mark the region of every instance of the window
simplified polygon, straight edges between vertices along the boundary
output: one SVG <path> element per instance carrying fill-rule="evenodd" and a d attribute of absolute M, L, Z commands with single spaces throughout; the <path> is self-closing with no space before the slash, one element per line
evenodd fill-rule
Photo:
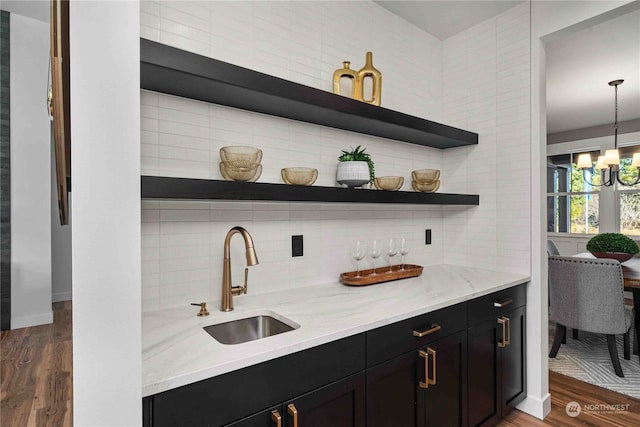
<path fill-rule="evenodd" d="M 601 173 L 594 169 L 584 172 L 575 166 L 580 152 L 547 156 L 547 232 L 582 234 L 598 234 L 603 223 L 603 231 L 618 231 L 627 235 L 640 235 L 640 183 L 633 186 L 622 186 L 618 184 L 612 187 L 603 187 L 599 185 L 602 181 Z M 637 168 L 630 166 L 633 153 L 639 150 L 639 145 L 620 148 L 620 177 L 625 182 L 634 182 L 639 174 Z M 594 161 L 600 155 L 600 151 L 588 151 Z M 606 204 L 601 209 L 600 203 Z M 609 172 L 605 171 L 607 178 Z"/>
<path fill-rule="evenodd" d="M 620 233 L 627 235 L 640 235 L 640 183 L 633 186 L 619 186 L 618 188 L 619 226 Z M 620 167 L 620 176 L 624 182 L 634 182 L 638 176 L 638 172 L 637 168 L 631 166 L 631 160 L 634 152 L 638 151 L 640 146 L 628 146 L 620 149 L 621 166 Z"/>
<path fill-rule="evenodd" d="M 580 153 L 570 153 L 561 155 L 549 156 L 547 164 L 547 197 L 548 232 L 564 232 L 580 234 L 597 234 L 599 230 L 599 193 L 601 187 L 589 185 L 583 178 L 583 172 L 575 166 Z M 600 176 L 596 174 L 592 175 L 587 172 L 587 179 L 595 184 L 600 184 Z M 597 158 L 599 152 L 589 152 L 593 158 Z"/>
<path fill-rule="evenodd" d="M 620 225 L 620 233 L 627 235 L 640 235 L 640 190 L 622 190 L 619 195 L 620 215 L 619 219 Z"/>

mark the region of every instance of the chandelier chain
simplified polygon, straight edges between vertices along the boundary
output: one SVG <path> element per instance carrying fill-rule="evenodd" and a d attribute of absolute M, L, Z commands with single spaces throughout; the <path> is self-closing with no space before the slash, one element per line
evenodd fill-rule
<path fill-rule="evenodd" d="M 616 84 L 615 87 L 615 111 L 614 132 L 614 149 L 618 148 L 617 144 L 618 124 L 618 84 Z"/>

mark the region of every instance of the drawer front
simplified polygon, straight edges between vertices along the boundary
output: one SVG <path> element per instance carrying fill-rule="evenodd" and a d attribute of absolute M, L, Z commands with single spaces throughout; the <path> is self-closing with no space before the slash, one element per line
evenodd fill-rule
<path fill-rule="evenodd" d="M 468 312 L 469 326 L 491 318 L 503 315 L 508 311 L 515 309 L 526 304 L 526 283 L 506 289 L 469 301 L 468 306 Z"/>
<path fill-rule="evenodd" d="M 367 366 L 373 366 L 380 363 L 410 351 L 417 349 L 437 340 L 464 329 L 467 327 L 467 310 L 466 303 L 461 303 L 456 305 L 418 316 L 367 332 Z"/>
<path fill-rule="evenodd" d="M 143 401 L 151 415 L 145 426 L 161 427 L 220 426 L 234 421 L 353 374 L 364 370 L 365 348 L 365 334 L 360 334 L 265 362 L 168 391 L 154 395 L 151 402 Z"/>

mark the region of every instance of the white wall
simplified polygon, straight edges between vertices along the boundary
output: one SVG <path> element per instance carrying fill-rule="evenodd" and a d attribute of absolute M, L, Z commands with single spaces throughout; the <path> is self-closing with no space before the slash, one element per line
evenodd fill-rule
<path fill-rule="evenodd" d="M 217 202 L 143 202 L 143 310 L 150 310 L 204 300 L 219 301 L 223 243 L 226 232 L 234 225 L 244 225 L 253 236 L 260 264 L 250 269 L 251 293 L 263 293 L 285 288 L 313 285 L 336 280 L 340 272 L 356 269 L 348 257 L 349 245 L 358 239 L 405 237 L 411 240 L 412 252 L 405 261 L 423 264 L 441 264 L 444 246 L 442 207 L 314 203 Z M 189 3 L 143 2 L 141 6 L 141 36 L 331 92 L 333 71 L 350 59 L 354 68 L 363 67 L 366 50 L 373 51 L 373 63 L 383 73 L 382 106 L 438 121 L 441 117 L 442 79 L 442 42 L 371 2 L 208 2 Z M 281 183 L 280 168 L 290 166 L 306 166 L 319 168 L 318 185 L 335 186 L 335 171 L 341 150 L 363 145 L 375 160 L 377 175 L 405 175 L 405 189 L 410 188 L 411 169 L 442 166 L 442 151 L 169 96 L 142 91 L 142 174 L 220 179 L 218 149 L 225 145 L 251 145 L 261 147 L 264 153 L 261 182 Z M 240 240 L 233 242 L 234 277 L 240 281 L 244 264 Z M 304 234 L 305 257 L 291 258 L 290 240 L 292 234 Z M 433 229 L 433 245 L 424 245 L 424 229 Z M 448 170 L 442 170 L 443 189 L 451 178 Z"/>
<path fill-rule="evenodd" d="M 531 6 L 531 152 L 530 156 L 532 173 L 531 188 L 531 267 L 532 281 L 527 294 L 527 333 L 528 337 L 527 358 L 528 384 L 529 396 L 519 407 L 541 418 L 550 411 L 550 397 L 548 393 L 548 327 L 546 241 L 546 136 L 545 52 L 544 47 L 545 41 L 593 24 L 592 18 L 599 17 L 595 20 L 606 20 L 608 15 L 621 13 L 614 9 L 631 2 L 625 1 L 585 1 L 563 2 L 532 1 Z"/>
<path fill-rule="evenodd" d="M 531 108 L 530 3 L 523 4 L 444 41 L 444 101 L 443 120 L 479 133 L 479 145 L 467 153 L 460 150 L 447 150 L 444 154 L 444 170 L 455 171 L 456 182 L 453 191 L 480 193 L 480 206 L 475 210 L 445 209 L 444 220 L 447 247 L 445 262 L 462 264 L 530 274 L 535 278 L 532 253 L 532 233 L 538 217 L 531 208 L 535 205 L 531 186 L 532 178 L 537 172 L 530 161 L 533 155 L 531 137 Z M 540 343 L 548 334 L 539 328 L 540 286 L 533 281 L 528 287 L 527 314 L 527 398 L 518 408 L 541 418 L 546 414 L 545 405 L 548 401 L 548 385 L 541 387 L 542 379 L 547 377 L 547 368 L 540 357 Z"/>
<path fill-rule="evenodd" d="M 11 13 L 10 17 L 11 79 L 10 85 L 11 95 L 11 247 L 11 325 L 12 329 L 51 323 L 53 319 L 51 303 L 51 249 L 50 196 L 51 174 L 50 158 L 51 154 L 50 123 L 46 108 L 46 97 L 49 45 L 49 29 L 48 24 Z"/>
<path fill-rule="evenodd" d="M 73 310 L 73 404 L 74 426 L 141 426 L 141 340 L 140 201 L 139 6 L 137 2 L 124 1 L 70 2 L 71 86 L 71 124 L 73 191 L 72 206 L 73 217 L 72 246 Z"/>
<path fill-rule="evenodd" d="M 530 222 L 530 168 L 527 162 L 530 147 L 529 5 L 525 3 L 444 41 L 443 119 L 446 123 L 479 133 L 479 144 L 469 149 L 444 150 L 443 168 L 451 178 L 445 191 L 480 194 L 480 206 L 475 209 L 444 208 L 445 262 L 530 274 L 530 238 L 528 229 Z"/>

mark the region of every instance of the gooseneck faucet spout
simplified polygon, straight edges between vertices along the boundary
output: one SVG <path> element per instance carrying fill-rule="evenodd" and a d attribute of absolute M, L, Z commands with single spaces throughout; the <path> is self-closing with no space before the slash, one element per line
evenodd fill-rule
<path fill-rule="evenodd" d="M 223 273 L 222 280 L 222 288 L 221 311 L 231 311 L 234 309 L 233 304 L 233 296 L 235 296 L 247 293 L 248 277 L 248 268 L 245 268 L 244 282 L 244 286 L 232 286 L 231 269 L 230 242 L 233 235 L 239 234 L 243 237 L 245 245 L 245 253 L 247 266 L 253 266 L 259 264 L 254 247 L 252 238 L 248 231 L 242 227 L 236 226 L 229 230 L 225 238 L 224 245 Z"/>

